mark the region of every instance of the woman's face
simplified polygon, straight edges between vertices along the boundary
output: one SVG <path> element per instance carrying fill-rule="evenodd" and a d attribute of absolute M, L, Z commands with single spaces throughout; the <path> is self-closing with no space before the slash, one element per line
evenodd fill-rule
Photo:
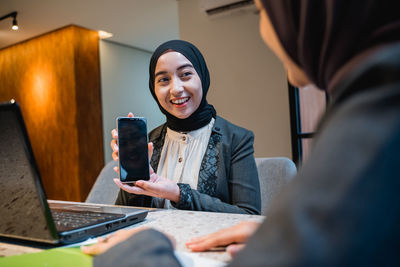
<path fill-rule="evenodd" d="M 288 79 L 291 84 L 297 87 L 303 87 L 311 83 L 310 82 L 303 70 L 290 58 L 279 41 L 278 37 L 260 0 L 256 0 L 255 2 L 260 14 L 260 23 L 259 27 L 260 29 L 260 33 L 264 41 L 277 56 L 280 59 L 287 71 Z"/>
<path fill-rule="evenodd" d="M 160 56 L 157 62 L 155 70 L 155 93 L 159 102 L 164 109 L 169 113 L 180 119 L 184 119 L 187 118 L 196 111 L 199 106 L 202 99 L 202 86 L 200 78 L 190 61 L 179 52 L 171 51 Z"/>

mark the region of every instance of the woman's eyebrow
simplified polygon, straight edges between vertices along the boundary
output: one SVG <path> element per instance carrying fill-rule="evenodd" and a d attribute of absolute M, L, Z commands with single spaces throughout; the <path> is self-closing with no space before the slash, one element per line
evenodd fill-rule
<path fill-rule="evenodd" d="M 188 64 L 181 65 L 181 66 L 176 69 L 179 70 L 180 70 L 184 68 L 189 67 L 194 68 L 192 64 L 186 63 Z"/>
<path fill-rule="evenodd" d="M 184 68 L 189 67 L 194 68 L 192 64 L 187 63 L 187 64 L 182 65 L 177 68 L 177 70 L 180 70 Z M 163 75 L 169 73 L 166 71 L 160 71 L 154 74 L 156 75 L 153 77 L 157 77 L 159 75 Z"/>
<path fill-rule="evenodd" d="M 158 77 L 156 76 L 161 75 L 167 74 L 167 71 L 160 71 L 156 73 L 154 77 Z"/>

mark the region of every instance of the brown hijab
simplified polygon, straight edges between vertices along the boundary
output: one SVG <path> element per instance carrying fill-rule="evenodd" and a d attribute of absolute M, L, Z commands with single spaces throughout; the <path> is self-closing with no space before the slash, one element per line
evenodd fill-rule
<path fill-rule="evenodd" d="M 400 17 L 396 1 L 388 0 L 266 0 L 261 1 L 284 48 L 291 58 L 304 70 L 308 77 L 317 87 L 331 91 L 336 83 L 340 80 L 342 76 L 383 46 L 389 44 L 400 41 Z"/>

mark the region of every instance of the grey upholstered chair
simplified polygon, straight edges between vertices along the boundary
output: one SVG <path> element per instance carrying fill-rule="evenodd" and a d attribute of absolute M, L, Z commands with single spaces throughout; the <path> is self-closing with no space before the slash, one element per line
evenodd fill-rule
<path fill-rule="evenodd" d="M 262 209 L 262 213 L 264 216 L 272 199 L 281 189 L 285 185 L 296 175 L 297 171 L 295 164 L 290 159 L 283 157 L 275 157 L 271 158 L 256 158 L 256 163 L 259 177 L 260 185 L 261 197 Z"/>
<path fill-rule="evenodd" d="M 119 187 L 114 183 L 113 178 L 118 177 L 118 174 L 112 169 L 119 164 L 114 161 L 110 161 L 104 166 L 90 192 L 85 202 L 91 203 L 108 204 L 114 204 L 117 197 L 119 191 Z"/>
<path fill-rule="evenodd" d="M 263 214 L 264 214 L 272 197 L 279 191 L 281 187 L 289 182 L 296 174 L 296 166 L 289 158 L 256 158 L 256 162 L 259 176 L 261 192 L 262 206 Z M 109 204 L 114 204 L 118 194 L 119 189 L 112 180 L 118 175 L 113 170 L 114 166 L 117 166 L 117 162 L 111 161 L 106 164 L 99 175 L 88 196 L 86 202 L 92 203 Z"/>

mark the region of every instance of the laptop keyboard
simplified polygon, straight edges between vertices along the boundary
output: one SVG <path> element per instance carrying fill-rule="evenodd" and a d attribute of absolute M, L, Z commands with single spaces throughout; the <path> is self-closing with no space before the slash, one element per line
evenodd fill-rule
<path fill-rule="evenodd" d="M 61 232 L 92 225 L 110 221 L 124 217 L 124 215 L 122 214 L 102 213 L 98 212 L 78 211 L 55 210 L 51 210 L 55 226 L 56 224 L 57 231 Z"/>

